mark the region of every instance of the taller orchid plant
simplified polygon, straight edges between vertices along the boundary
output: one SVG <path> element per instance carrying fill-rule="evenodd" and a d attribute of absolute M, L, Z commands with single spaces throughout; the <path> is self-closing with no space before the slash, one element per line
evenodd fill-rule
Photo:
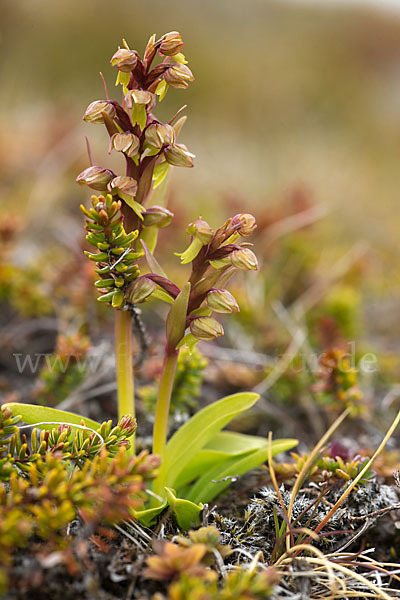
<path fill-rule="evenodd" d="M 250 235 L 256 226 L 254 217 L 248 214 L 236 215 L 214 233 L 209 224 L 200 218 L 188 226 L 187 232 L 191 235 L 190 245 L 180 256 L 182 264 L 191 263 L 192 271 L 189 281 L 182 290 L 168 278 L 153 256 L 158 228 L 169 226 L 174 215 L 163 206 L 149 206 L 152 190 L 159 185 L 172 165 L 192 167 L 194 155 L 176 139 L 187 117 L 182 116 L 176 120 L 182 109 L 167 123 L 159 121 L 153 113 L 157 96 L 162 100 L 169 87 L 186 88 L 194 78 L 182 53 L 183 42 L 179 32 L 171 32 L 156 40 L 154 34 L 147 44 L 143 59 L 125 43 L 113 56 L 110 63 L 118 69 L 117 83 L 123 86 L 122 104 L 108 98 L 92 102 L 85 111 L 84 121 L 104 124 L 110 137 L 109 151 L 116 150 L 125 157 L 126 175 L 118 175 L 108 168 L 93 164 L 77 176 L 77 182 L 103 193 L 103 196 L 92 196 L 92 209 L 81 208 L 86 216 L 87 241 L 97 249 L 95 253 L 86 252 L 87 256 L 98 264 L 96 286 L 100 291 L 99 301 L 110 303 L 115 309 L 115 336 L 119 414 L 134 413 L 134 397 L 132 363 L 131 314 L 136 305 L 155 295 L 173 304 L 166 323 L 167 339 L 164 363 L 156 411 L 154 431 L 154 451 L 162 457 L 165 448 L 170 400 L 180 345 L 184 343 L 191 345 L 200 339 L 213 339 L 223 334 L 222 326 L 211 316 L 212 312 L 232 313 L 240 310 L 232 294 L 220 286 L 238 269 L 257 270 L 257 259 L 247 245 L 237 245 L 238 238 Z M 143 274 L 136 262 L 144 256 L 150 272 Z M 157 53 L 164 59 L 154 66 Z"/>
<path fill-rule="evenodd" d="M 110 138 L 109 152 L 115 151 L 123 155 L 125 162 L 125 175 L 118 175 L 109 169 L 93 163 L 77 177 L 77 182 L 104 194 L 99 197 L 93 195 L 91 210 L 81 207 L 87 218 L 87 240 L 98 250 L 95 254 L 87 253 L 88 257 L 98 263 L 99 280 L 94 284 L 102 291 L 99 301 L 110 302 L 115 309 L 115 339 L 119 414 L 135 414 L 132 360 L 132 306 L 142 301 L 154 291 L 152 281 L 139 280 L 140 272 L 137 262 L 143 255 L 142 243 L 147 244 L 151 252 L 155 249 L 158 228 L 167 226 L 171 221 L 173 214 L 162 206 L 146 207 L 151 191 L 162 183 L 171 165 L 193 167 L 193 156 L 184 145 L 177 143 L 177 137 L 187 117 L 180 116 L 182 109 L 167 123 L 160 122 L 153 114 L 157 96 L 162 100 L 169 87 L 186 88 L 194 78 L 182 53 L 183 41 L 178 32 L 170 32 L 157 40 L 154 34 L 147 44 L 143 59 L 125 43 L 111 58 L 111 64 L 118 69 L 117 83 L 122 85 L 123 95 L 122 103 L 110 99 L 105 85 L 105 99 L 92 102 L 86 110 L 83 118 L 86 122 L 105 125 Z M 154 67 L 157 54 L 164 59 Z"/>
<path fill-rule="evenodd" d="M 258 398 L 257 394 L 241 393 L 225 398 L 201 410 L 176 432 L 167 444 L 168 414 L 179 352 L 184 345 L 191 347 L 200 340 L 212 340 L 223 335 L 223 327 L 212 313 L 238 313 L 239 307 L 234 297 L 225 287 L 236 270 L 257 270 L 257 258 L 244 239 L 252 234 L 257 224 L 251 214 L 236 214 L 215 231 L 201 217 L 191 223 L 186 230 L 190 237 L 188 248 L 179 255 L 182 264 L 191 264 L 190 276 L 182 288 L 170 280 L 154 256 L 158 229 L 170 225 L 174 215 L 165 206 L 151 205 L 151 192 L 161 184 L 171 166 L 193 167 L 193 156 L 177 139 L 185 120 L 181 108 L 168 123 L 161 122 L 153 113 L 157 98 L 161 101 L 170 87 L 186 88 L 194 78 L 182 53 L 183 42 L 179 32 L 170 32 L 157 39 L 152 35 L 142 58 L 124 42 L 111 59 L 111 64 L 118 69 L 117 84 L 122 86 L 122 103 L 110 100 L 105 83 L 105 99 L 92 102 L 85 111 L 84 121 L 104 125 L 109 135 L 109 152 L 116 151 L 124 157 L 125 174 L 116 174 L 110 169 L 94 163 L 88 146 L 91 165 L 77 176 L 77 182 L 100 193 L 91 197 L 91 207 L 80 206 L 86 217 L 86 238 L 95 250 L 85 254 L 96 263 L 98 301 L 110 305 L 115 311 L 115 348 L 119 420 L 135 416 L 132 335 L 132 316 L 136 314 L 136 306 L 152 297 L 171 304 L 166 320 L 166 338 L 163 369 L 159 388 L 154 425 L 153 452 L 161 457 L 161 468 L 153 484 L 149 506 L 138 517 L 148 523 L 168 504 L 173 508 L 181 526 L 185 528 L 195 524 L 204 501 L 210 500 L 229 484 L 230 478 L 261 464 L 269 457 L 296 444 L 295 440 L 268 441 L 263 438 L 221 431 L 234 417 L 254 405 Z M 19 404 L 14 407 L 26 422 L 45 428 L 51 423 L 62 421 L 72 425 L 80 422 L 77 416 L 52 409 Z M 95 422 L 89 421 L 94 436 L 102 436 Z M 134 452 L 133 441 L 129 451 Z"/>

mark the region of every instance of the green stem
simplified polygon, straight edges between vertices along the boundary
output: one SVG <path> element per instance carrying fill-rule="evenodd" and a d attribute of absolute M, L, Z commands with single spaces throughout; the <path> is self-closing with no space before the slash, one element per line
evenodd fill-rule
<path fill-rule="evenodd" d="M 116 373 L 118 396 L 118 415 L 119 419 L 124 415 L 130 415 L 135 416 L 134 395 L 134 382 L 132 352 L 132 330 L 131 315 L 129 311 L 115 310 L 115 347 Z M 134 455 L 134 436 L 131 437 L 131 446 L 129 453 Z"/>
<path fill-rule="evenodd" d="M 153 434 L 153 453 L 158 454 L 161 458 L 163 462 L 167 437 L 168 420 L 171 396 L 172 392 L 178 358 L 179 350 L 171 349 L 167 347 L 164 362 L 162 375 L 160 383 L 157 401 Z"/>

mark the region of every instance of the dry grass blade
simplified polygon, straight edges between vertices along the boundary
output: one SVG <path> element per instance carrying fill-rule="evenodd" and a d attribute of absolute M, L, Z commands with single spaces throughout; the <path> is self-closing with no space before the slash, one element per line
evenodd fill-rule
<path fill-rule="evenodd" d="M 349 414 L 350 409 L 348 408 L 339 416 L 320 440 L 313 449 L 311 453 L 300 471 L 294 484 L 288 509 L 289 522 L 292 516 L 294 501 L 309 470 L 312 466 L 320 450 L 325 444 L 334 432 L 341 424 Z M 290 552 L 290 539 L 287 537 L 287 552 Z"/>
<path fill-rule="evenodd" d="M 300 544 L 301 549 L 309 552 L 315 554 L 320 561 L 321 562 L 321 566 L 325 568 L 328 578 L 329 584 L 329 588 L 335 595 L 339 586 L 341 586 L 343 591 L 345 591 L 345 587 L 342 581 L 336 577 L 334 572 L 334 568 L 328 559 L 324 555 L 321 551 L 314 547 L 309 544 Z M 284 560 L 282 564 L 288 563 L 291 564 L 292 560 L 292 556 L 287 556 Z M 308 560 L 308 557 L 305 559 Z"/>
<path fill-rule="evenodd" d="M 357 476 L 343 493 L 324 518 L 315 529 L 315 533 L 319 533 L 333 515 L 338 509 L 350 493 L 356 486 L 363 476 L 369 469 L 378 455 L 382 452 L 388 441 L 400 422 L 400 410 L 378 448 L 373 455 L 365 465 Z M 290 509 L 288 510 L 289 516 L 291 515 Z M 310 541 L 306 539 L 306 543 Z"/>
<path fill-rule="evenodd" d="M 374 596 L 383 600 L 392 600 L 393 597 L 390 596 L 382 589 L 368 580 L 367 578 L 360 574 L 355 571 L 353 571 L 349 568 L 337 563 L 330 561 L 331 566 L 338 571 L 344 575 L 350 578 L 355 579 L 376 594 Z M 304 559 L 312 564 L 326 567 L 326 562 L 329 562 L 326 557 L 320 558 L 307 557 Z M 340 598 L 344 596 L 333 595 L 332 598 Z M 363 594 L 359 591 L 359 597 L 362 598 Z"/>

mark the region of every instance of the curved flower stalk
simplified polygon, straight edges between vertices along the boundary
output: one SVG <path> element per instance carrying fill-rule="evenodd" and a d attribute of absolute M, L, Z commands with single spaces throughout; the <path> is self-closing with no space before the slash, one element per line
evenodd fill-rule
<path fill-rule="evenodd" d="M 162 183 L 171 165 L 192 167 L 194 155 L 177 139 L 186 117 L 177 118 L 183 109 L 179 110 L 168 123 L 163 123 L 152 113 L 158 96 L 161 101 L 169 87 L 184 88 L 194 79 L 182 52 L 183 42 L 179 32 L 170 32 L 157 39 L 153 35 L 147 44 L 143 58 L 124 41 L 112 57 L 110 62 L 118 70 L 117 83 L 122 85 L 122 101 L 111 100 L 105 85 L 105 99 L 93 101 L 87 108 L 83 117 L 86 122 L 104 125 L 109 136 L 109 153 L 118 151 L 125 159 L 125 172 L 118 174 L 105 167 L 94 164 L 89 151 L 91 165 L 77 176 L 76 182 L 102 194 L 92 197 L 92 208 L 80 207 L 86 216 L 87 241 L 97 249 L 95 253 L 85 253 L 100 266 L 96 271 L 100 278 L 95 284 L 101 291 L 98 301 L 110 304 L 115 310 L 115 340 L 119 414 L 135 414 L 132 355 L 132 306 L 145 300 L 153 292 L 156 285 L 153 281 L 139 279 L 139 269 L 136 262 L 143 254 L 138 239 L 147 240 L 152 252 L 156 244 L 158 229 L 169 225 L 173 216 L 164 206 L 147 206 L 152 190 Z M 157 53 L 163 60 L 154 66 Z"/>

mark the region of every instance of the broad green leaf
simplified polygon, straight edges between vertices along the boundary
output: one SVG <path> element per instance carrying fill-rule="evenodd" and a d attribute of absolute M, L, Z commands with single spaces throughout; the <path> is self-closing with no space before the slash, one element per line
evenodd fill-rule
<path fill-rule="evenodd" d="M 182 492 L 182 486 L 185 486 L 189 483 L 194 481 L 203 473 L 219 463 L 226 461 L 230 455 L 225 452 L 201 449 L 198 452 L 175 479 L 174 484 L 180 496 L 183 497 L 186 495 Z"/>
<path fill-rule="evenodd" d="M 222 429 L 235 417 L 251 407 L 257 402 L 259 395 L 254 393 L 239 393 L 224 398 L 202 409 L 180 428 L 172 437 L 167 444 L 164 464 L 161 468 L 159 475 L 154 482 L 154 489 L 163 489 L 164 483 L 169 487 L 175 487 L 175 481 L 184 468 L 188 465 L 195 455 Z"/>
<path fill-rule="evenodd" d="M 204 449 L 211 449 L 217 451 L 221 451 L 231 455 L 237 455 L 250 452 L 256 449 L 259 449 L 265 445 L 266 439 L 260 436 L 255 436 L 239 433 L 232 431 L 221 431 L 214 436 L 204 447 Z"/>
<path fill-rule="evenodd" d="M 200 526 L 200 513 L 203 508 L 203 504 L 201 503 L 196 504 L 186 499 L 181 498 L 177 498 L 172 490 L 168 488 L 165 488 L 168 504 L 173 511 L 180 529 L 186 530 Z"/>
<path fill-rule="evenodd" d="M 185 332 L 186 318 L 191 286 L 189 282 L 187 282 L 173 303 L 166 319 L 166 336 L 169 347 L 175 349 L 183 337 Z"/>
<path fill-rule="evenodd" d="M 9 403 L 4 405 L 2 405 L 11 409 L 14 415 L 20 415 L 22 420 L 29 425 L 35 425 L 39 430 L 40 429 L 48 430 L 53 428 L 53 425 L 36 425 L 36 423 L 44 422 L 54 424 L 63 423 L 71 425 L 81 425 L 82 418 L 85 422 L 85 425 L 90 428 L 96 430 L 100 428 L 101 424 L 88 418 L 68 412 L 52 408 L 20 403 Z"/>
<path fill-rule="evenodd" d="M 178 491 L 180 496 L 185 497 L 180 491 L 181 487 L 194 480 L 200 475 L 209 469 L 233 456 L 243 455 L 248 454 L 264 446 L 266 442 L 265 438 L 247 435 L 229 431 L 223 431 L 218 433 L 197 453 L 175 481 L 175 486 Z"/>
<path fill-rule="evenodd" d="M 233 457 L 209 470 L 201 477 L 197 481 L 188 494 L 188 499 L 195 503 L 202 502 L 209 502 L 227 488 L 232 483 L 230 478 L 242 475 L 254 468 L 261 466 L 268 458 L 268 442 L 266 441 L 265 446 L 257 450 L 254 450 L 251 454 L 244 456 Z M 298 441 L 294 439 L 274 440 L 271 445 L 271 452 L 273 456 L 281 452 L 289 450 L 296 446 Z"/>

